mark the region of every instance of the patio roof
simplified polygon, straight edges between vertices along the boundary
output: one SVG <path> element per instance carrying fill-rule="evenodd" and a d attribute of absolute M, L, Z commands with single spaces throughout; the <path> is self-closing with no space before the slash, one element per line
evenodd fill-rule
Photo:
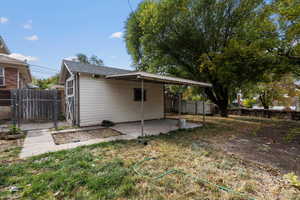
<path fill-rule="evenodd" d="M 212 85 L 208 83 L 200 82 L 186 79 L 168 76 L 159 75 L 146 72 L 130 72 L 132 73 L 121 74 L 111 75 L 107 75 L 106 78 L 111 79 L 133 80 L 144 80 L 146 81 L 160 83 L 165 84 L 184 85 L 191 85 L 205 87 L 212 87 Z"/>

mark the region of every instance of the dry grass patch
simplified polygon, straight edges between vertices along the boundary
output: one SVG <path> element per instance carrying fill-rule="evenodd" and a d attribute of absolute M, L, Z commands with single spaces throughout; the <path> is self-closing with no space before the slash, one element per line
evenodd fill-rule
<path fill-rule="evenodd" d="M 95 129 L 95 130 L 70 132 L 56 133 L 52 134 L 55 144 L 57 144 L 57 145 L 70 143 L 79 142 L 95 139 L 111 137 L 120 135 L 120 133 L 116 131 L 109 128 L 102 128 L 100 129 Z"/>
<path fill-rule="evenodd" d="M 221 146 L 217 144 L 248 134 L 254 137 L 253 131 L 259 132 L 262 128 L 275 125 L 273 120 L 259 121 L 255 119 L 247 120 L 239 118 L 231 118 L 227 119 L 208 117 L 206 127 L 192 130 L 179 130 L 168 134 L 147 138 L 149 144 L 145 146 L 135 140 L 129 141 L 119 141 L 99 144 L 38 156 L 21 163 L 17 162 L 9 165 L 0 167 L 0 198 L 6 198 L 15 197 L 33 199 L 147 199 L 195 199 L 228 200 L 247 199 L 284 200 L 288 199 L 299 200 L 300 191 L 282 178 L 281 174 L 277 176 L 265 169 L 231 155 L 224 151 Z M 12 186 L 19 188 L 16 192 L 9 192 Z M 219 187 L 228 188 L 231 191 L 221 191 Z M 259 124 L 260 130 L 256 130 Z M 241 195 L 235 192 L 246 194 Z M 178 170 L 173 172 L 169 170 Z"/>

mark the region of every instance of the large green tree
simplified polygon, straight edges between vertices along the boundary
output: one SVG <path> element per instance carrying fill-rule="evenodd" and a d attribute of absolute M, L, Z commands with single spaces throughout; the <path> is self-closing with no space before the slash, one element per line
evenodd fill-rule
<path fill-rule="evenodd" d="M 276 72 L 282 72 L 282 59 L 273 50 L 277 48 L 280 42 L 277 27 L 271 17 L 273 13 L 265 8 L 264 0 L 165 0 L 149 1 L 145 0 L 139 6 L 137 10 L 130 15 L 127 21 L 125 38 L 128 50 L 137 69 L 169 74 L 199 81 L 211 82 L 214 87 L 205 89 L 205 93 L 211 101 L 218 105 L 222 116 L 227 116 L 227 110 L 229 98 L 246 85 L 260 81 L 265 73 L 273 72 L 276 67 Z"/>
<path fill-rule="evenodd" d="M 300 65 L 300 0 L 274 0 L 270 6 L 270 10 L 272 10 L 274 14 L 274 18 L 275 18 L 278 25 L 278 31 L 280 34 L 281 44 L 278 50 L 281 55 L 286 55 L 290 62 L 295 64 Z M 299 74 L 299 70 L 296 70 L 296 73 Z"/>
<path fill-rule="evenodd" d="M 47 89 L 51 88 L 51 86 L 60 84 L 59 83 L 59 74 L 57 74 L 55 75 L 45 79 L 38 79 L 34 77 L 33 78 L 33 84 L 37 86 L 38 86 L 39 89 Z"/>
<path fill-rule="evenodd" d="M 99 66 L 103 66 L 104 64 L 103 60 L 94 55 L 93 55 L 90 57 L 89 57 L 86 55 L 82 53 L 78 53 L 76 56 L 76 59 L 74 60 L 77 60 L 82 63 L 89 64 L 97 65 Z"/>

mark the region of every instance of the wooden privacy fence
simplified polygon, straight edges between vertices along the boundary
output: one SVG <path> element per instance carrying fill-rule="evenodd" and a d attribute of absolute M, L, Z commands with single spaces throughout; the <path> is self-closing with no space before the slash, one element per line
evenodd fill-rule
<path fill-rule="evenodd" d="M 11 91 L 11 95 L 12 115 L 12 119 L 14 123 L 18 123 L 18 125 L 23 121 L 53 121 L 56 127 L 61 110 L 60 96 L 57 90 L 38 90 L 20 89 L 16 89 Z"/>
<path fill-rule="evenodd" d="M 11 96 L 10 90 L 1 90 L 0 93 L 0 106 L 10 106 L 11 104 L 11 100 L 10 102 Z"/>

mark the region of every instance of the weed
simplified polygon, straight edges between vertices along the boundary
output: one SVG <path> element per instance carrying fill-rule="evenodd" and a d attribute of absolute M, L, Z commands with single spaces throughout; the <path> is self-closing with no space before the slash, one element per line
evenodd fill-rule
<path fill-rule="evenodd" d="M 13 135 L 17 135 L 22 133 L 22 130 L 15 125 L 11 125 L 9 128 L 9 134 Z"/>
<path fill-rule="evenodd" d="M 300 128 L 295 128 L 290 130 L 289 131 L 288 133 L 285 137 L 284 135 L 284 140 L 287 142 L 293 142 L 291 141 L 295 140 L 296 137 L 300 136 Z"/>
<path fill-rule="evenodd" d="M 300 180 L 298 180 L 298 176 L 297 176 L 293 173 L 287 173 L 289 174 L 286 174 L 285 173 L 284 178 L 288 180 L 291 185 L 296 187 L 300 189 Z"/>

